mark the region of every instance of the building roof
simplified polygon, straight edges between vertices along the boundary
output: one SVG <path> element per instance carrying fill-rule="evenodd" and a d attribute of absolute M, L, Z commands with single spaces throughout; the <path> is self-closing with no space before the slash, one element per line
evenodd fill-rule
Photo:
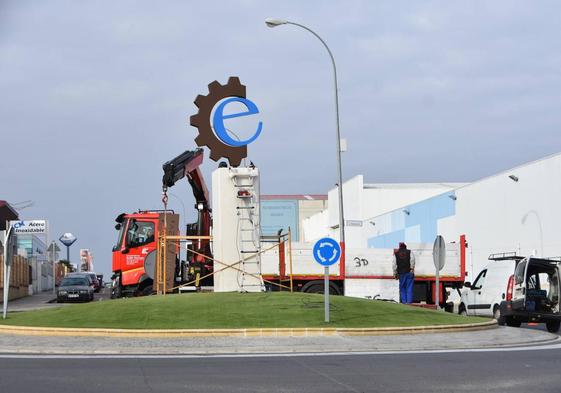
<path fill-rule="evenodd" d="M 290 194 L 288 195 L 261 195 L 261 200 L 326 200 L 328 199 L 327 195 L 313 194 Z"/>
<path fill-rule="evenodd" d="M 366 189 L 399 189 L 422 188 L 448 188 L 453 189 L 464 186 L 471 183 L 459 182 L 438 182 L 436 183 L 364 183 L 363 187 Z"/>
<path fill-rule="evenodd" d="M 19 216 L 17 212 L 8 202 L 4 200 L 0 200 L 0 230 L 6 230 L 6 221 L 15 220 L 17 220 Z"/>

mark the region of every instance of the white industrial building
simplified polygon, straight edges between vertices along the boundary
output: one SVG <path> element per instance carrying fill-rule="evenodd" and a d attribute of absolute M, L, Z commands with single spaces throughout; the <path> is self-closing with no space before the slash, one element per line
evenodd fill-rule
<path fill-rule="evenodd" d="M 468 246 L 467 267 L 469 280 L 486 265 L 489 254 L 503 252 L 516 252 L 520 255 L 561 256 L 561 213 L 558 209 L 557 197 L 561 194 L 561 153 L 528 163 L 469 184 L 440 183 L 420 184 L 364 184 L 362 176 L 356 176 L 343 184 L 346 227 L 346 242 L 348 248 L 395 248 L 400 241 L 415 243 L 432 243 L 439 233 L 449 242 L 458 241 L 462 234 L 466 235 Z M 338 237 L 337 191 L 333 188 L 328 195 L 328 209 L 309 218 L 304 223 L 304 239 L 311 242 L 323 236 Z"/>

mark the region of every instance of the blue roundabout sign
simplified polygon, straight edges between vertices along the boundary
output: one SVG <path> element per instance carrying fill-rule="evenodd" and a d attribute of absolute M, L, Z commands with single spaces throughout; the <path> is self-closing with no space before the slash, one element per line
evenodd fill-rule
<path fill-rule="evenodd" d="M 331 238 L 322 238 L 315 243 L 313 249 L 313 255 L 316 261 L 320 264 L 324 266 L 330 266 L 338 262 L 340 258 L 341 254 L 341 250 L 340 246 L 338 242 Z"/>

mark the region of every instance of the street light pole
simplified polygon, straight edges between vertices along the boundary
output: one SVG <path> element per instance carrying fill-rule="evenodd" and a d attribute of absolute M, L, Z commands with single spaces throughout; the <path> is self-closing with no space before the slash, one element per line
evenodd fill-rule
<path fill-rule="evenodd" d="M 67 251 L 67 260 L 70 265 L 70 260 L 69 253 L 70 245 L 66 245 Z M 77 272 L 80 272 L 80 267 L 78 262 Z"/>
<path fill-rule="evenodd" d="M 306 30 L 312 34 L 323 44 L 329 55 L 332 63 L 334 79 L 335 101 L 336 125 L 336 131 L 337 165 L 338 187 L 339 211 L 339 222 L 340 242 L 343 246 L 343 251 L 344 249 L 345 238 L 344 227 L 343 190 L 341 155 L 341 145 L 339 112 L 338 91 L 338 85 L 336 64 L 332 52 L 326 43 L 319 35 L 309 28 L 303 25 L 285 20 L 271 18 L 267 18 L 265 22 L 267 26 L 272 28 L 282 25 L 288 24 L 297 26 Z"/>

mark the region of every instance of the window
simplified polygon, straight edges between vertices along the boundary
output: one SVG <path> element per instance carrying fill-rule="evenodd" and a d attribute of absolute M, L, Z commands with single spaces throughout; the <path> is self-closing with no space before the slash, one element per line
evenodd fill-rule
<path fill-rule="evenodd" d="M 113 248 L 113 251 L 117 251 L 121 249 L 124 235 L 127 223 L 127 221 L 123 221 L 125 222 L 120 223 L 120 227 L 118 235 L 117 243 L 116 244 Z"/>
<path fill-rule="evenodd" d="M 528 278 L 527 282 L 527 286 L 529 290 L 538 290 L 539 288 L 538 276 L 536 275 L 532 275 Z"/>
<path fill-rule="evenodd" d="M 488 270 L 482 270 L 474 282 L 472 286 L 472 289 L 481 289 L 484 283 L 487 271 Z"/>
<path fill-rule="evenodd" d="M 527 261 L 521 261 L 516 268 L 515 273 L 515 284 L 518 285 L 522 284 L 524 282 L 524 278 Z"/>
<path fill-rule="evenodd" d="M 62 282 L 60 286 L 64 287 L 65 286 L 87 286 L 89 285 L 87 280 L 83 278 L 73 278 L 67 277 L 62 280 Z"/>
<path fill-rule="evenodd" d="M 152 222 L 141 221 L 131 220 L 128 227 L 126 238 L 126 243 L 127 247 L 136 247 L 144 245 L 150 243 L 154 241 L 154 223 Z"/>

